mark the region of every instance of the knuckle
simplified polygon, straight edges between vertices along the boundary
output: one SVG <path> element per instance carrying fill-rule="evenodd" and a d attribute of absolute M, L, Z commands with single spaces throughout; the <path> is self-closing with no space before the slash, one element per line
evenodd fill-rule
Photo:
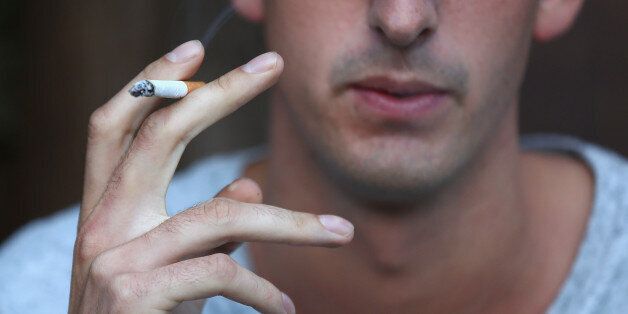
<path fill-rule="evenodd" d="M 90 115 L 88 125 L 88 135 L 89 139 L 97 139 L 109 133 L 113 126 L 111 125 L 113 124 L 105 107 L 101 107 L 97 109 Z"/>
<path fill-rule="evenodd" d="M 274 304 L 279 305 L 279 309 L 283 309 L 283 305 L 282 294 L 278 288 L 268 281 L 262 278 L 257 278 L 254 283 L 254 293 L 261 299 L 264 304 Z"/>
<path fill-rule="evenodd" d="M 134 147 L 144 150 L 149 150 L 155 146 L 158 141 L 159 136 L 165 125 L 167 120 L 165 116 L 161 111 L 157 111 L 144 120 L 140 128 L 134 141 Z"/>
<path fill-rule="evenodd" d="M 171 217 L 157 227 L 154 232 L 149 232 L 145 234 L 145 241 L 151 242 L 158 241 L 157 239 L 163 234 L 173 235 L 180 234 L 185 232 L 186 226 L 194 224 L 194 219 L 184 212 Z"/>
<path fill-rule="evenodd" d="M 136 136 L 134 145 L 139 148 L 144 150 L 153 149 L 159 142 L 160 148 L 164 143 L 168 143 L 169 147 L 174 147 L 180 144 L 186 145 L 191 139 L 185 128 L 175 123 L 170 122 L 175 119 L 176 111 L 174 107 L 167 107 L 153 113 L 147 118 L 143 122 Z"/>
<path fill-rule="evenodd" d="M 99 254 L 101 253 L 104 247 L 104 243 L 97 233 L 84 229 L 81 229 L 78 234 L 76 239 L 75 244 L 74 252 L 75 258 L 79 264 L 83 264 L 92 260 Z"/>
<path fill-rule="evenodd" d="M 110 282 L 114 277 L 114 266 L 111 254 L 103 253 L 96 256 L 91 264 L 89 272 L 90 279 L 99 284 L 104 284 Z"/>
<path fill-rule="evenodd" d="M 233 84 L 232 78 L 227 74 L 220 77 L 214 81 L 214 82 L 215 87 L 221 90 L 226 92 L 230 90 Z"/>
<path fill-rule="evenodd" d="M 139 77 L 145 78 L 147 79 L 153 77 L 158 71 L 161 65 L 160 60 L 158 60 L 149 64 L 140 72 Z"/>
<path fill-rule="evenodd" d="M 290 221 L 294 224 L 295 228 L 301 230 L 305 228 L 309 219 L 307 218 L 313 219 L 315 218 L 292 212 L 288 212 L 288 214 Z"/>
<path fill-rule="evenodd" d="M 231 225 L 235 223 L 239 217 L 241 210 L 238 202 L 225 198 L 217 197 L 212 200 L 201 205 L 201 212 L 211 224 L 225 227 Z"/>
<path fill-rule="evenodd" d="M 261 296 L 265 303 L 270 304 L 277 303 L 283 306 L 282 303 L 282 299 L 281 292 L 276 288 L 270 284 L 265 284 L 264 286 L 260 288 L 261 290 Z"/>
<path fill-rule="evenodd" d="M 109 293 L 112 299 L 113 303 L 119 307 L 125 307 L 134 303 L 141 299 L 147 295 L 147 291 L 142 284 L 133 277 L 132 275 L 117 275 L 109 281 L 108 287 Z"/>
<path fill-rule="evenodd" d="M 232 282 L 236 277 L 238 273 L 238 266 L 236 263 L 229 255 L 221 253 L 216 253 L 218 254 L 211 255 L 208 260 L 208 270 L 211 276 L 226 284 Z"/>

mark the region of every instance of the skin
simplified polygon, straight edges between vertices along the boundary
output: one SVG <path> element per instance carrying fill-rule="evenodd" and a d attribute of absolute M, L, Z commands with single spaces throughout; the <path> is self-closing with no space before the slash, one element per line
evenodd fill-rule
<path fill-rule="evenodd" d="M 567 276 L 583 234 L 592 197 L 591 173 L 580 161 L 561 155 L 519 151 L 517 129 L 518 96 L 531 39 L 550 40 L 566 31 L 576 17 L 581 0 L 487 0 L 471 4 L 465 1 L 329 1 L 285 1 L 233 0 L 241 16 L 264 24 L 268 47 L 283 55 L 272 54 L 263 71 L 251 72 L 251 67 L 240 67 L 168 107 L 157 110 L 156 99 L 134 99 L 126 92 L 132 83 L 144 79 L 187 79 L 197 71 L 204 53 L 198 43 L 187 43 L 187 57 L 167 55 L 153 63 L 91 116 L 85 182 L 74 257 L 70 306 L 71 313 L 116 312 L 198 312 L 203 302 L 186 302 L 221 295 L 269 313 L 294 313 L 294 304 L 282 291 L 290 295 L 301 313 L 393 312 L 398 313 L 543 313 Z M 248 179 L 238 180 L 211 199 L 170 218 L 165 212 L 165 192 L 186 144 L 203 130 L 277 82 L 272 99 L 270 155 L 247 169 Z M 407 75 L 446 89 L 445 105 L 429 119 L 390 121 L 357 111 L 346 84 L 373 73 Z M 250 242 L 255 274 L 241 268 L 226 254 L 241 242 Z M 346 245 L 341 249 L 319 248 Z"/>
<path fill-rule="evenodd" d="M 267 161 L 252 167 L 248 175 L 263 183 L 266 203 L 311 212 L 331 210 L 355 223 L 356 233 L 353 242 L 343 250 L 294 249 L 271 245 L 252 245 L 257 272 L 290 293 L 303 313 L 330 312 L 446 312 L 542 312 L 552 302 L 567 275 L 582 235 L 591 202 L 591 175 L 582 163 L 567 157 L 520 151 L 518 144 L 517 113 L 519 91 L 532 38 L 550 40 L 568 29 L 579 10 L 581 1 L 484 1 L 470 5 L 463 1 L 323 1 L 234 1 L 242 15 L 263 23 L 267 45 L 287 58 L 286 68 L 274 92 L 271 120 L 271 153 Z M 358 115 L 343 84 L 381 71 L 385 73 L 407 73 L 452 91 L 444 114 L 431 121 L 408 122 L 401 127 Z"/>
<path fill-rule="evenodd" d="M 268 241 L 296 245 L 338 246 L 350 242 L 354 228 L 340 217 L 301 213 L 261 204 L 261 192 L 256 183 L 248 179 L 237 180 L 223 190 L 214 198 L 194 206 L 173 217 L 167 215 L 164 201 L 167 188 L 186 144 L 202 130 L 233 111 L 274 83 L 283 69 L 283 59 L 275 53 L 265 54 L 265 62 L 258 62 L 257 70 L 243 66 L 195 91 L 180 101 L 163 109 L 155 110 L 159 100 L 134 98 L 127 92 L 134 82 L 149 78 L 188 79 L 197 70 L 203 58 L 203 48 L 199 41 L 184 44 L 185 55 L 170 53 L 151 64 L 119 93 L 93 113 L 90 120 L 85 183 L 74 253 L 69 313 L 133 313 L 198 312 L 202 303 L 183 302 L 222 295 L 252 306 L 264 313 L 294 313 L 294 306 L 291 300 L 271 283 L 242 268 L 226 254 L 244 241 Z M 350 227 L 339 234 L 338 224 Z"/>

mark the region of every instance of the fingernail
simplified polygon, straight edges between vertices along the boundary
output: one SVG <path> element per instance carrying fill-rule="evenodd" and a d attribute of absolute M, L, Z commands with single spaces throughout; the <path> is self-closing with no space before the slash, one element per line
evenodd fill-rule
<path fill-rule="evenodd" d="M 292 300 L 284 293 L 282 293 L 282 296 L 283 306 L 287 314 L 292 314 L 296 313 L 295 305 L 294 304 Z"/>
<path fill-rule="evenodd" d="M 275 68 L 277 63 L 278 58 L 278 54 L 274 52 L 268 52 L 257 57 L 250 61 L 242 67 L 242 70 L 248 73 L 253 74 L 258 74 L 266 72 Z"/>
<path fill-rule="evenodd" d="M 343 218 L 337 216 L 329 215 L 320 215 L 319 218 L 320 223 L 329 231 L 342 236 L 347 236 L 353 232 L 354 226 L 348 221 Z"/>
<path fill-rule="evenodd" d="M 174 63 L 184 63 L 192 59 L 200 54 L 203 48 L 201 42 L 197 40 L 192 40 L 181 45 L 176 48 L 172 51 L 166 55 L 166 59 Z"/>

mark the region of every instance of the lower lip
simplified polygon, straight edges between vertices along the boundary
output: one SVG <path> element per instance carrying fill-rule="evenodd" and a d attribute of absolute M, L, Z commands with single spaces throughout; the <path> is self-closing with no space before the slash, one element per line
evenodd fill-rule
<path fill-rule="evenodd" d="M 444 106 L 447 94 L 443 92 L 434 92 L 419 94 L 407 97 L 396 97 L 392 95 L 378 90 L 358 87 L 352 87 L 351 90 L 357 97 L 357 102 L 356 106 L 358 111 L 369 116 L 375 116 L 385 120 L 411 121 L 427 119 L 431 116 L 435 115 L 439 108 Z"/>

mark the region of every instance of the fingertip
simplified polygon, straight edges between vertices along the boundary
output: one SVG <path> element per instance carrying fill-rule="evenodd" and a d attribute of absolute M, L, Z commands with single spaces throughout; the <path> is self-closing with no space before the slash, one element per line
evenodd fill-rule
<path fill-rule="evenodd" d="M 283 58 L 279 53 L 275 52 L 274 52 L 277 56 L 277 60 L 276 69 L 277 71 L 282 72 L 284 68 L 285 64 L 285 62 Z"/>
<path fill-rule="evenodd" d="M 258 184 L 253 180 L 249 178 L 243 177 L 234 181 L 222 191 L 217 195 L 219 196 L 231 198 L 240 201 L 250 203 L 261 203 L 263 199 L 262 191 Z"/>
<path fill-rule="evenodd" d="M 276 57 L 276 61 L 274 69 L 273 69 L 275 73 L 280 74 L 283 72 L 285 66 L 285 62 L 282 56 L 278 53 L 274 51 L 270 53 L 272 53 Z"/>
<path fill-rule="evenodd" d="M 193 40 L 182 44 L 170 52 L 165 55 L 165 59 L 173 63 L 186 63 L 200 57 L 204 55 L 204 48 L 202 44 L 199 40 Z"/>
<path fill-rule="evenodd" d="M 263 200 L 263 193 L 261 188 L 257 182 L 252 179 L 245 177 L 243 177 L 238 180 L 240 188 L 248 197 L 247 202 L 254 203 L 261 203 Z"/>
<path fill-rule="evenodd" d="M 318 217 L 319 221 L 324 228 L 328 231 L 334 234 L 342 237 L 345 239 L 352 239 L 354 232 L 354 225 L 347 220 L 341 217 L 333 215 L 320 215 Z"/>
<path fill-rule="evenodd" d="M 186 80 L 193 76 L 199 69 L 204 59 L 204 49 L 202 43 L 196 39 L 182 44 L 162 57 L 146 66 L 133 80 L 126 85 L 118 95 L 131 96 L 128 92 L 137 82 L 144 80 Z M 158 97 L 153 100 L 158 100 Z"/>
<path fill-rule="evenodd" d="M 241 67 L 241 70 L 249 74 L 259 74 L 271 72 L 275 73 L 283 71 L 284 62 L 282 57 L 276 52 L 272 51 L 260 55 L 254 58 L 247 63 Z"/>
<path fill-rule="evenodd" d="M 283 307 L 287 314 L 291 314 L 296 313 L 296 309 L 294 303 L 288 295 L 282 292 L 282 303 Z"/>

